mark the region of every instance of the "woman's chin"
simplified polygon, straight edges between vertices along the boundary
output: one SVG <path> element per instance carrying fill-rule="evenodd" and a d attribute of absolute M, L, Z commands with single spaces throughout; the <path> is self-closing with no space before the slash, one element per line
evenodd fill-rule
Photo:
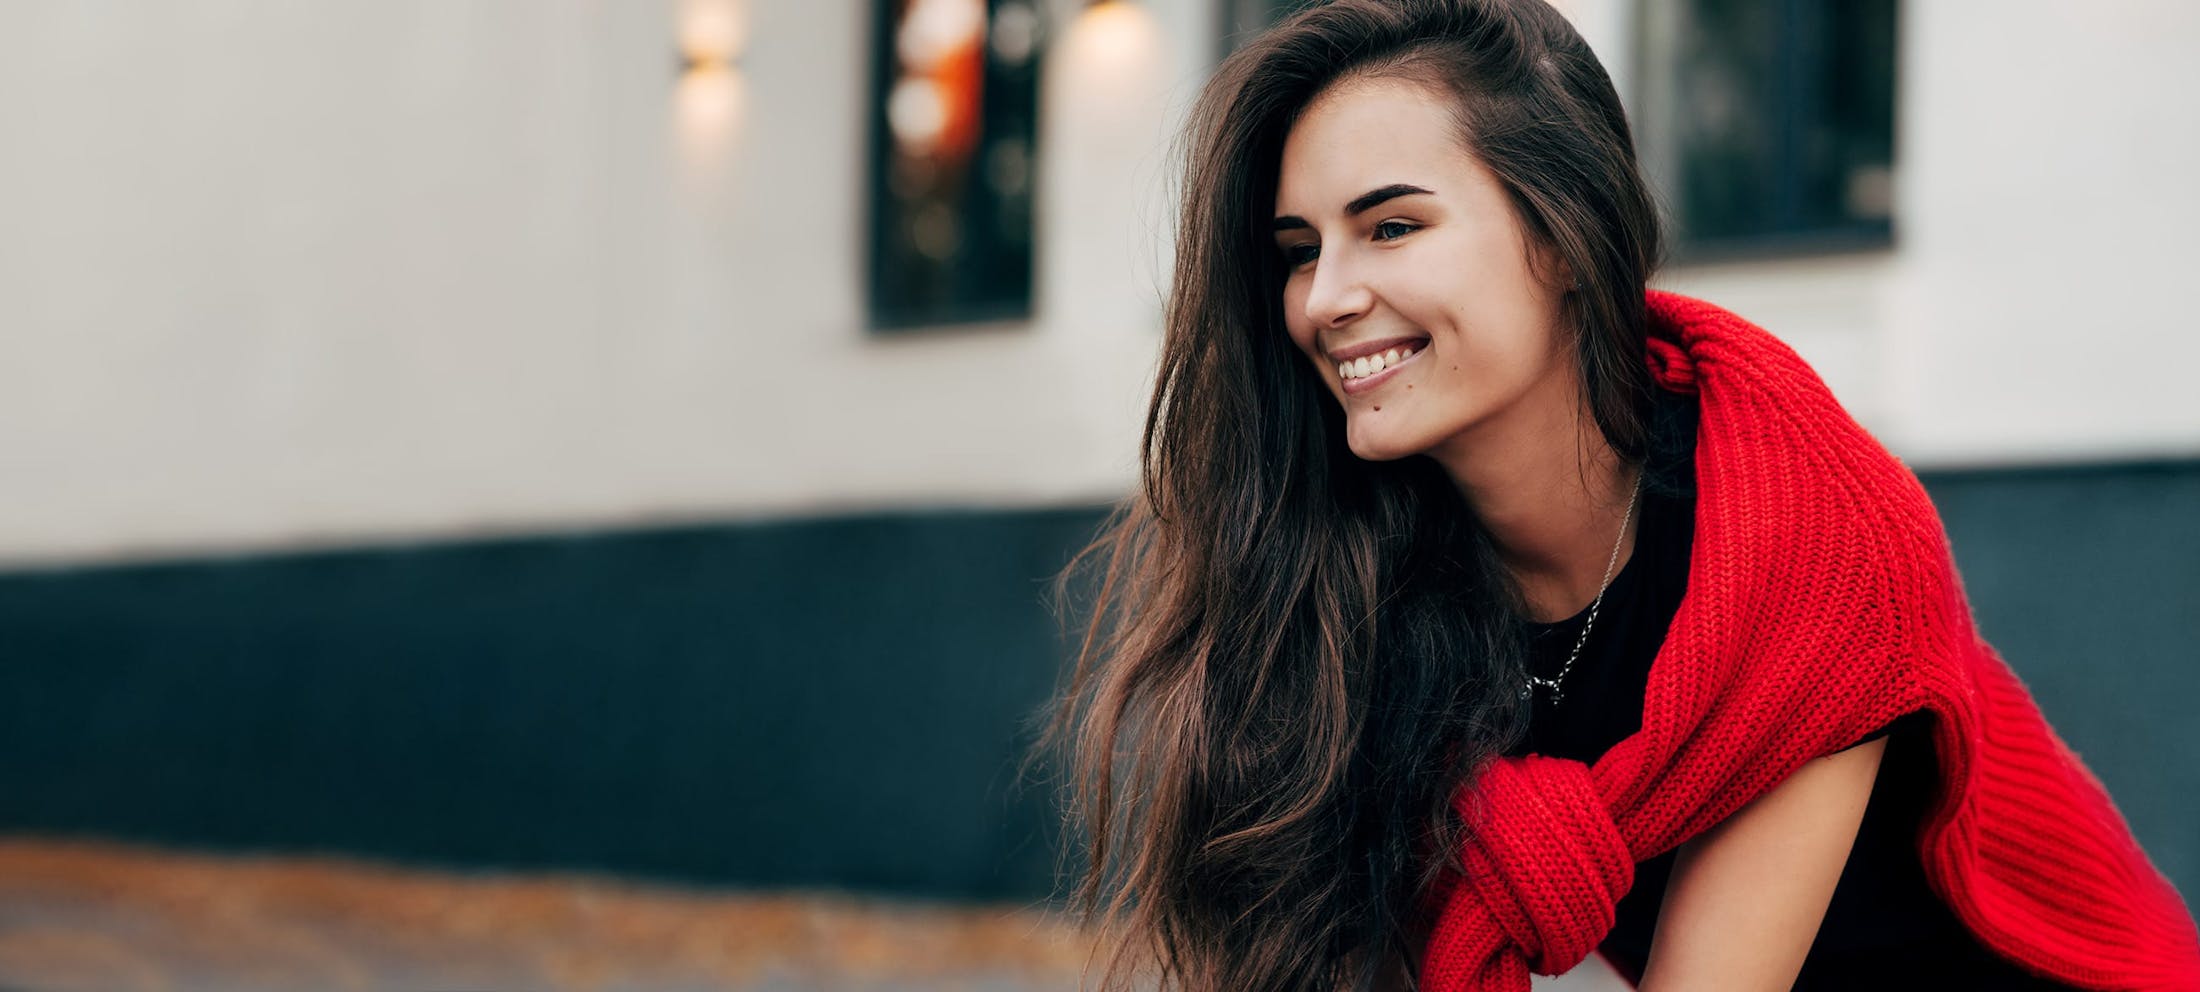
<path fill-rule="evenodd" d="M 1377 462 L 1397 460 L 1420 452 L 1423 447 L 1395 431 L 1366 431 L 1347 428 L 1347 444 L 1353 454 L 1361 460 Z"/>

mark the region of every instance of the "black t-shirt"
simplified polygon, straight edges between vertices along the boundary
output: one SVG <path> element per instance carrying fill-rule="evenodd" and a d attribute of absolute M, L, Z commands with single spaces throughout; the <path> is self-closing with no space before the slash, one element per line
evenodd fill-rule
<path fill-rule="evenodd" d="M 1984 948 L 1928 886 L 1914 841 L 1931 803 L 1938 774 L 1929 734 L 1931 713 L 1921 710 L 1904 715 L 1854 742 L 1890 738 L 1855 842 L 1794 988 L 1798 990 L 1874 988 L 2057 989 L 2070 988 L 2029 974 Z M 1635 548 L 1608 585 L 1593 629 L 1562 685 L 1562 698 L 1554 707 L 1548 688 L 1537 688 L 1529 734 L 1510 754 L 1537 753 L 1592 763 L 1614 744 L 1639 730 L 1649 670 L 1686 590 L 1694 525 L 1693 448 L 1696 410 L 1693 398 L 1660 390 L 1654 430 L 1659 438 L 1637 507 L 1640 518 Z M 1614 927 L 1598 948 L 1630 979 L 1640 979 L 1677 849 L 1639 863 L 1631 890 L 1618 903 Z M 1572 650 L 1589 612 L 1586 608 L 1571 618 L 1552 624 L 1530 623 L 1530 661 L 1536 675 L 1555 678 Z"/>

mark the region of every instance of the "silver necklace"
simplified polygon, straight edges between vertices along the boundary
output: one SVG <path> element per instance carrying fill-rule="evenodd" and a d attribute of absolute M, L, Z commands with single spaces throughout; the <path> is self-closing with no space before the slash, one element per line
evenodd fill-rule
<path fill-rule="evenodd" d="M 1562 699 L 1561 683 L 1579 656 L 1597 616 L 1603 595 L 1611 580 L 1618 553 L 1623 543 L 1627 527 L 1631 522 L 1635 506 L 1642 487 L 1642 477 L 1639 473 L 1619 534 L 1615 541 L 1599 591 L 1590 606 L 1587 618 L 1568 659 L 1554 678 L 1545 679 L 1530 673 L 1526 684 L 1521 687 L 1520 694 L 1521 699 L 1527 699 L 1538 685 L 1551 689 L 1550 703 L 1555 707 Z"/>

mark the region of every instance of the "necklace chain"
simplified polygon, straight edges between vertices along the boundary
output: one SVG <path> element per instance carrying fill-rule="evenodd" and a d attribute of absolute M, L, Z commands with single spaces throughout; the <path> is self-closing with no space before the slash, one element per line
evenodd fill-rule
<path fill-rule="evenodd" d="M 1530 673 L 1527 682 L 1520 690 L 1520 698 L 1527 699 L 1538 685 L 1551 689 L 1550 705 L 1557 706 L 1563 697 L 1561 684 L 1582 651 L 1597 616 L 1601 601 L 1611 580 L 1619 551 L 1624 543 L 1624 538 L 1642 488 L 1642 477 L 1639 472 L 1626 514 L 1612 550 L 1598 593 L 1590 605 L 1587 618 L 1567 660 L 1555 677 L 1545 679 Z"/>

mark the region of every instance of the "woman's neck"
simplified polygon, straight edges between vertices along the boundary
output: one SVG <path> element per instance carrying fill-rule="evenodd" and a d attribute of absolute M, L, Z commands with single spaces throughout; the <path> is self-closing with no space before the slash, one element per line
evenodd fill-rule
<path fill-rule="evenodd" d="M 1623 462 L 1606 442 L 1585 405 L 1537 404 L 1524 400 L 1509 410 L 1508 422 L 1490 422 L 1429 452 L 1454 479 L 1522 590 L 1531 619 L 1546 623 L 1567 618 L 1587 607 L 1603 588 L 1608 563 L 1613 575 L 1630 559 L 1641 512 L 1627 513 L 1639 468 Z"/>

